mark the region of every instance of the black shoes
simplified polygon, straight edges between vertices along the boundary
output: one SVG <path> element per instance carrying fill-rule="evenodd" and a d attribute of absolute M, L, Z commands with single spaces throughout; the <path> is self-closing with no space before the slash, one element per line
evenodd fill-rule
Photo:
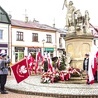
<path fill-rule="evenodd" d="M 1 94 L 8 94 L 8 92 L 6 91 L 1 91 Z"/>
<path fill-rule="evenodd" d="M 90 83 L 88 82 L 85 84 L 90 85 Z"/>

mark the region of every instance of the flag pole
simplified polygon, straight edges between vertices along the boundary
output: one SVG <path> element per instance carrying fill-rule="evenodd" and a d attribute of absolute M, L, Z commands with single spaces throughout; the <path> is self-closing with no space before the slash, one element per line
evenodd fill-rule
<path fill-rule="evenodd" d="M 31 74 L 29 67 L 28 61 L 28 57 L 24 58 L 26 59 L 26 63 L 28 68 L 29 77 Z"/>
<path fill-rule="evenodd" d="M 97 82 L 98 80 L 98 63 L 97 65 Z"/>

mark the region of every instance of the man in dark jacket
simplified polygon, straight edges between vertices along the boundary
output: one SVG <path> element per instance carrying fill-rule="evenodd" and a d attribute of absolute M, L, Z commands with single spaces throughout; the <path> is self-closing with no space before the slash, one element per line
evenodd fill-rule
<path fill-rule="evenodd" d="M 83 71 L 84 69 L 87 73 L 88 69 L 89 59 L 89 54 L 85 54 L 85 57 L 83 63 Z"/>
<path fill-rule="evenodd" d="M 7 94 L 9 93 L 5 91 L 5 86 L 7 79 L 8 71 L 7 62 L 5 58 L 6 56 L 6 54 L 2 54 L 1 56 L 0 63 L 0 80 L 1 90 L 1 94 Z"/>
<path fill-rule="evenodd" d="M 44 65 L 44 72 L 47 72 L 48 70 L 48 63 L 47 58 L 45 58 Z"/>
<path fill-rule="evenodd" d="M 89 60 L 89 54 L 85 54 L 85 57 L 83 61 L 83 70 L 87 71 L 86 72 L 87 78 L 87 84 L 89 84 L 88 81 L 88 72 Z"/>

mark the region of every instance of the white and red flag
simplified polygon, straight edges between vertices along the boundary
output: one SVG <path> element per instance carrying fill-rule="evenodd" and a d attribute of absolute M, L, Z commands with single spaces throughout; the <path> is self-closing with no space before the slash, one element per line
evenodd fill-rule
<path fill-rule="evenodd" d="M 97 59 L 96 61 L 98 54 L 98 47 L 97 49 L 96 45 L 94 45 L 91 47 L 91 51 L 89 57 L 89 64 L 88 71 L 89 83 L 92 84 L 94 83 L 94 77 L 97 70 L 97 64 L 98 66 L 97 61 Z"/>
<path fill-rule="evenodd" d="M 29 71 L 30 69 L 30 74 L 32 74 L 32 71 L 36 69 L 33 68 L 35 67 L 35 63 L 36 63 L 34 58 L 31 53 L 30 53 L 26 59 L 27 59 L 28 67 Z"/>
<path fill-rule="evenodd" d="M 42 65 L 44 61 L 44 59 L 40 52 L 40 51 L 36 53 L 36 63 L 35 68 L 35 72 L 36 74 L 38 70 L 41 71 L 40 66 L 42 66 Z"/>
<path fill-rule="evenodd" d="M 12 66 L 11 67 L 12 70 L 14 75 L 17 82 L 18 83 L 19 83 L 25 79 L 28 78 L 29 74 L 27 61 L 25 57 L 24 59 L 23 59 L 20 61 L 16 63 Z"/>
<path fill-rule="evenodd" d="M 55 71 L 52 65 L 52 61 L 51 58 L 50 53 L 47 54 L 48 66 L 48 71 L 55 72 Z"/>

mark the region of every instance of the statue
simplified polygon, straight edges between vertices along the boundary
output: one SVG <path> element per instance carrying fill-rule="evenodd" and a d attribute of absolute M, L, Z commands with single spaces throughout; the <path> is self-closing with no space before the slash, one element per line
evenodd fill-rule
<path fill-rule="evenodd" d="M 80 27 L 81 26 L 83 22 L 83 18 L 81 13 L 79 8 L 75 13 L 75 24 Z"/>
<path fill-rule="evenodd" d="M 88 33 L 89 31 L 89 27 L 90 27 L 89 23 L 90 17 L 89 16 L 89 12 L 87 10 L 85 11 L 84 20 L 85 32 Z"/>
<path fill-rule="evenodd" d="M 74 26 L 74 17 L 75 7 L 73 6 L 73 2 L 71 1 L 69 1 L 69 4 L 67 4 L 67 0 L 64 1 L 64 5 L 65 5 L 67 9 L 66 20 L 66 27 Z"/>
<path fill-rule="evenodd" d="M 76 34 L 76 31 L 83 31 L 85 33 L 89 32 L 89 20 L 90 20 L 88 11 L 86 9 L 85 14 L 83 17 L 79 8 L 77 11 L 76 9 L 73 5 L 73 3 L 74 2 L 70 1 L 69 2 L 67 5 L 67 0 L 64 0 L 63 9 L 65 5 L 66 9 L 67 7 L 66 21 L 66 28 L 70 34 L 71 33 Z"/>

